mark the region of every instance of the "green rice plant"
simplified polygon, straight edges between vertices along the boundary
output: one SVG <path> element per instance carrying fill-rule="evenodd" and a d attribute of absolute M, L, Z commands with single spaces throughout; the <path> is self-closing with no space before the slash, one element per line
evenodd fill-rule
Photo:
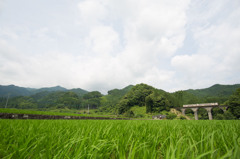
<path fill-rule="evenodd" d="M 136 159 L 134 158 L 152 159 L 156 158 L 165 159 L 210 159 L 222 158 L 237 159 L 240 155 L 240 122 L 236 120 L 234 121 L 200 121 L 174 120 L 170 121 L 164 120 L 78 120 L 0 120 L 0 158 L 8 159 L 11 158 L 53 158 L 57 159 L 62 158 L 100 158 L 123 159 Z"/>
<path fill-rule="evenodd" d="M 99 115 L 93 114 L 95 115 L 89 114 L 84 114 L 68 113 L 59 112 L 51 111 L 42 111 L 32 110 L 22 109 L 6 108 L 0 108 L 0 113 L 5 113 L 22 114 L 27 114 L 44 115 L 51 115 L 68 116 L 79 116 L 96 117 L 109 117 L 107 118 L 115 117 L 112 115 Z"/>

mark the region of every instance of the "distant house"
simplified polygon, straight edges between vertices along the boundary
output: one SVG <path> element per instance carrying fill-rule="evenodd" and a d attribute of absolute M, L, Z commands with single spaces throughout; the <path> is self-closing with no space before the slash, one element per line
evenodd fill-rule
<path fill-rule="evenodd" d="M 158 114 L 160 115 L 156 115 L 152 116 L 152 119 L 165 119 L 166 117 L 166 115 L 164 115 Z"/>

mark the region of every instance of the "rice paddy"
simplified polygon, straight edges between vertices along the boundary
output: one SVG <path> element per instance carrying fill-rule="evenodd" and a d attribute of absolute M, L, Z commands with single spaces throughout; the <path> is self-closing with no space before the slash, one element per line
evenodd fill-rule
<path fill-rule="evenodd" d="M 106 115 L 90 114 L 78 114 L 71 112 L 70 113 L 71 109 L 65 110 L 70 112 L 54 112 L 58 110 L 59 109 L 56 109 L 52 111 L 48 110 L 50 111 L 41 111 L 25 109 L 21 109 L 7 108 L 0 108 L 0 113 L 5 113 L 22 114 L 28 114 L 45 115 L 53 115 L 57 116 L 55 115 L 64 116 L 83 116 L 100 117 L 115 117 L 115 115 Z"/>
<path fill-rule="evenodd" d="M 240 122 L 236 120 L 232 121 L 185 121 L 175 120 L 171 121 L 167 120 L 160 121 L 150 120 L 12 120 L 2 119 L 0 122 L 0 158 L 8 159 L 9 158 L 44 158 L 42 159 L 51 158 L 59 159 L 62 158 L 85 158 L 136 159 L 142 158 L 145 159 L 152 159 L 156 158 L 165 159 L 207 159 L 226 158 L 235 159 L 240 158 Z"/>

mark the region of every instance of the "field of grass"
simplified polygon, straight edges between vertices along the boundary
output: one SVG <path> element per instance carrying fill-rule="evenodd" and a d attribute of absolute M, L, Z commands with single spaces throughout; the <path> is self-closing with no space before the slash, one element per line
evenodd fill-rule
<path fill-rule="evenodd" d="M 165 120 L 161 121 L 157 120 L 123 120 L 75 120 L 0 120 L 0 158 L 57 158 L 93 158 L 130 159 L 139 158 L 152 159 L 156 158 L 165 159 L 171 159 L 175 158 L 180 159 L 209 159 L 228 158 L 237 159 L 240 155 L 240 122 L 236 120 L 232 121 L 183 121 L 177 120 L 171 121 Z"/>
<path fill-rule="evenodd" d="M 73 113 L 77 111 L 76 110 L 72 110 L 68 109 L 69 110 L 59 109 L 43 111 L 35 110 L 19 109 L 4 108 L 0 108 L 0 113 L 6 113 L 23 114 L 29 114 L 46 115 L 51 115 L 68 116 L 83 116 L 100 117 L 116 117 L 112 115 L 100 115 L 91 113 L 89 114 L 85 113 L 84 115 L 81 111 L 81 114 Z"/>

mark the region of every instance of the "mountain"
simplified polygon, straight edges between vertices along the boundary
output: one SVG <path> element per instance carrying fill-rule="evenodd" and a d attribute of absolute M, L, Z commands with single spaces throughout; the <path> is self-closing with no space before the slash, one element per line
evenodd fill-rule
<path fill-rule="evenodd" d="M 117 96 L 121 96 L 122 97 L 123 96 L 131 90 L 134 86 L 132 85 L 130 85 L 122 89 L 115 89 L 108 91 L 108 95 Z"/>
<path fill-rule="evenodd" d="M 83 96 L 83 95 L 88 93 L 89 92 L 80 88 L 76 88 L 72 89 L 68 90 L 68 91 L 76 93 L 78 96 Z"/>
<path fill-rule="evenodd" d="M 67 89 L 60 86 L 57 86 L 53 87 L 46 87 L 38 89 L 37 88 L 35 92 L 38 92 L 36 93 L 46 91 L 50 92 L 63 91 L 67 91 Z"/>
<path fill-rule="evenodd" d="M 19 87 L 14 85 L 10 85 L 6 86 L 0 85 L 0 97 L 7 97 L 9 95 L 10 97 L 17 96 L 28 96 L 32 94 L 30 90 L 28 89 L 23 87 Z"/>
<path fill-rule="evenodd" d="M 67 89 L 60 86 L 52 87 L 48 87 L 37 89 L 20 87 L 12 85 L 6 86 L 0 86 L 0 108 L 5 107 L 7 99 L 8 93 L 11 97 L 8 101 L 8 108 L 27 109 L 34 109 L 38 108 L 43 109 L 53 108 L 55 109 L 59 108 L 80 109 L 86 108 L 90 105 L 90 108 L 99 108 L 98 112 L 106 112 L 116 114 L 118 113 L 121 114 L 127 113 L 133 107 L 137 106 L 146 108 L 147 112 L 160 112 L 164 110 L 169 111 L 170 108 L 177 107 L 181 107 L 185 104 L 208 103 L 217 102 L 220 104 L 225 105 L 231 94 L 238 88 L 240 88 L 240 84 L 232 85 L 223 85 L 217 84 L 210 87 L 202 89 L 178 91 L 173 93 L 169 93 L 146 84 L 141 83 L 134 86 L 130 85 L 122 89 L 115 89 L 108 91 L 107 95 L 102 96 L 100 92 L 95 91 L 89 92 L 79 88 L 71 89 Z"/>
<path fill-rule="evenodd" d="M 235 92 L 237 88 L 240 88 L 240 84 L 228 85 L 224 85 L 216 84 L 208 88 L 202 89 L 194 89 L 196 90 L 191 89 L 184 91 L 187 92 L 201 98 L 212 96 L 217 97 L 227 97 L 233 94 L 233 92 Z"/>
<path fill-rule="evenodd" d="M 121 98 L 125 95 L 135 86 L 132 85 L 130 85 L 122 89 L 116 89 L 110 90 L 108 91 L 108 95 L 103 96 L 102 99 L 102 105 L 109 107 L 115 107 L 117 103 L 121 100 Z"/>
<path fill-rule="evenodd" d="M 188 104 L 200 103 L 209 102 L 218 102 L 222 104 L 226 101 L 233 92 L 238 88 L 240 88 L 240 84 L 228 85 L 224 85 L 216 84 L 208 88 L 200 89 L 190 89 L 188 90 L 178 91 L 174 93 L 169 93 L 171 94 L 164 93 L 166 91 L 160 90 L 158 91 L 163 93 L 161 93 L 168 97 L 173 99 L 171 100 L 173 105 L 177 105 Z M 6 97 L 9 95 L 10 97 L 21 96 L 33 96 L 34 98 L 47 96 L 49 93 L 54 92 L 73 92 L 77 94 L 79 96 L 83 96 L 83 95 L 88 93 L 89 92 L 80 88 L 68 89 L 65 88 L 60 86 L 50 87 L 46 87 L 38 89 L 34 88 L 28 88 L 11 85 L 6 86 L 0 85 L 0 97 Z M 109 90 L 107 95 L 103 96 L 102 100 L 106 106 L 113 106 L 117 104 L 122 98 L 124 96 L 135 86 L 131 85 L 130 85 L 122 89 L 117 89 Z"/>
<path fill-rule="evenodd" d="M 40 94 L 38 93 L 44 92 L 43 94 L 47 95 L 48 93 L 55 92 L 67 92 L 71 91 L 74 92 L 80 96 L 81 96 L 87 93 L 88 91 L 78 88 L 69 90 L 65 88 L 60 86 L 50 87 L 46 87 L 38 89 L 34 88 L 29 88 L 21 87 L 13 85 L 10 85 L 6 86 L 0 85 L 0 97 L 7 97 L 9 93 L 10 98 L 11 97 L 20 96 L 30 96 L 36 94 Z"/>

